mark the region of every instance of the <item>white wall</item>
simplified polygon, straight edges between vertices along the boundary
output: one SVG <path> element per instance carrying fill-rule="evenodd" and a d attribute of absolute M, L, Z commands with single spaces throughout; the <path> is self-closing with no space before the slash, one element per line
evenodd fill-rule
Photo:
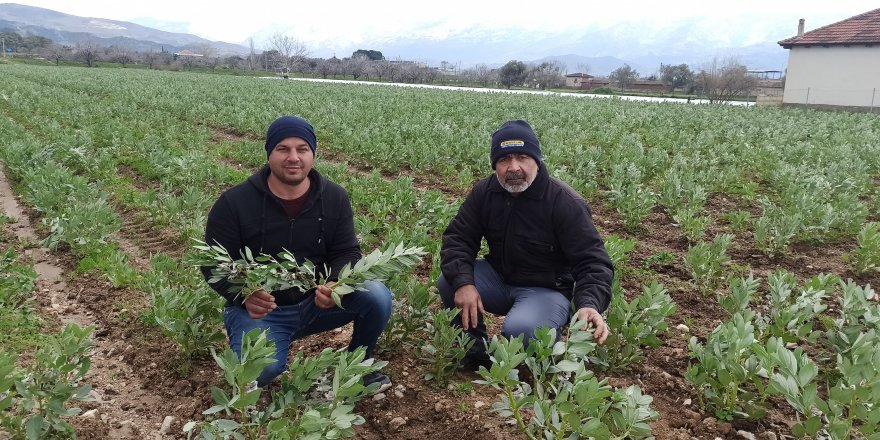
<path fill-rule="evenodd" d="M 795 46 L 790 49 L 784 96 L 784 104 L 814 104 L 871 107 L 873 98 L 873 107 L 880 107 L 880 46 L 870 47 L 853 45 L 852 47 L 835 46 L 827 47 L 814 46 L 804 47 Z"/>

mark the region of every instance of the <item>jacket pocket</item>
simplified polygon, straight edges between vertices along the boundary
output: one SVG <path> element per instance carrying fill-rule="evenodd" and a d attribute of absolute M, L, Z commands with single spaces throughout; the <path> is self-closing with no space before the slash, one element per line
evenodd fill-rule
<path fill-rule="evenodd" d="M 541 240 L 541 239 L 519 235 L 515 237 L 515 245 L 516 255 L 514 259 L 516 262 L 517 270 L 527 273 L 541 273 L 546 272 L 555 276 L 556 269 L 560 264 L 555 245 L 553 242 Z"/>

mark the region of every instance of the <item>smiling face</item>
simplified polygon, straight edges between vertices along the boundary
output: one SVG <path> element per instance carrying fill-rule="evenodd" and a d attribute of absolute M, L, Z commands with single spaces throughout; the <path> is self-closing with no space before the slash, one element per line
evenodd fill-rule
<path fill-rule="evenodd" d="M 314 155 L 308 143 L 303 139 L 295 137 L 289 137 L 282 140 L 275 146 L 268 158 L 268 164 L 271 172 L 270 177 L 282 184 L 292 186 L 296 186 L 302 183 L 307 177 L 313 166 L 314 160 Z"/>
<path fill-rule="evenodd" d="M 514 195 L 524 192 L 536 178 L 539 166 L 537 162 L 530 155 L 517 153 L 513 153 L 500 157 L 495 166 L 495 174 L 502 187 L 509 192 Z"/>

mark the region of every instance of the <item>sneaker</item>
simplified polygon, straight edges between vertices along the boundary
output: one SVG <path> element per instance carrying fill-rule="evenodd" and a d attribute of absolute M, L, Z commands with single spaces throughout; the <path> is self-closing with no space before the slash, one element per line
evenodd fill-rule
<path fill-rule="evenodd" d="M 478 355 L 470 356 L 470 355 L 464 357 L 460 363 L 460 369 L 464 371 L 477 372 L 481 366 L 487 369 L 487 370 L 491 368 L 492 363 L 488 356 L 484 355 Z"/>
<path fill-rule="evenodd" d="M 367 387 L 373 384 L 379 384 L 379 386 L 375 393 L 383 392 L 384 391 L 391 387 L 391 381 L 389 377 L 382 372 L 376 371 L 363 376 L 362 381 L 363 385 Z"/>

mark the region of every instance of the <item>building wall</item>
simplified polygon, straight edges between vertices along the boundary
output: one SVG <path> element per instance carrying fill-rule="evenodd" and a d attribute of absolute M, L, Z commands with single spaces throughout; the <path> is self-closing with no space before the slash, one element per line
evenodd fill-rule
<path fill-rule="evenodd" d="M 880 47 L 867 47 L 863 45 L 848 47 L 839 46 L 823 47 L 818 46 L 806 47 L 793 46 L 790 50 L 783 102 L 789 104 L 853 107 L 880 107 Z"/>
<path fill-rule="evenodd" d="M 635 83 L 625 90 L 628 91 L 635 91 L 658 92 L 662 92 L 667 91 L 668 87 L 661 83 L 642 83 L 644 84 Z"/>
<path fill-rule="evenodd" d="M 589 79 L 589 80 L 581 82 L 579 85 L 579 88 L 589 90 L 597 88 L 609 87 L 610 83 L 606 80 Z"/>

